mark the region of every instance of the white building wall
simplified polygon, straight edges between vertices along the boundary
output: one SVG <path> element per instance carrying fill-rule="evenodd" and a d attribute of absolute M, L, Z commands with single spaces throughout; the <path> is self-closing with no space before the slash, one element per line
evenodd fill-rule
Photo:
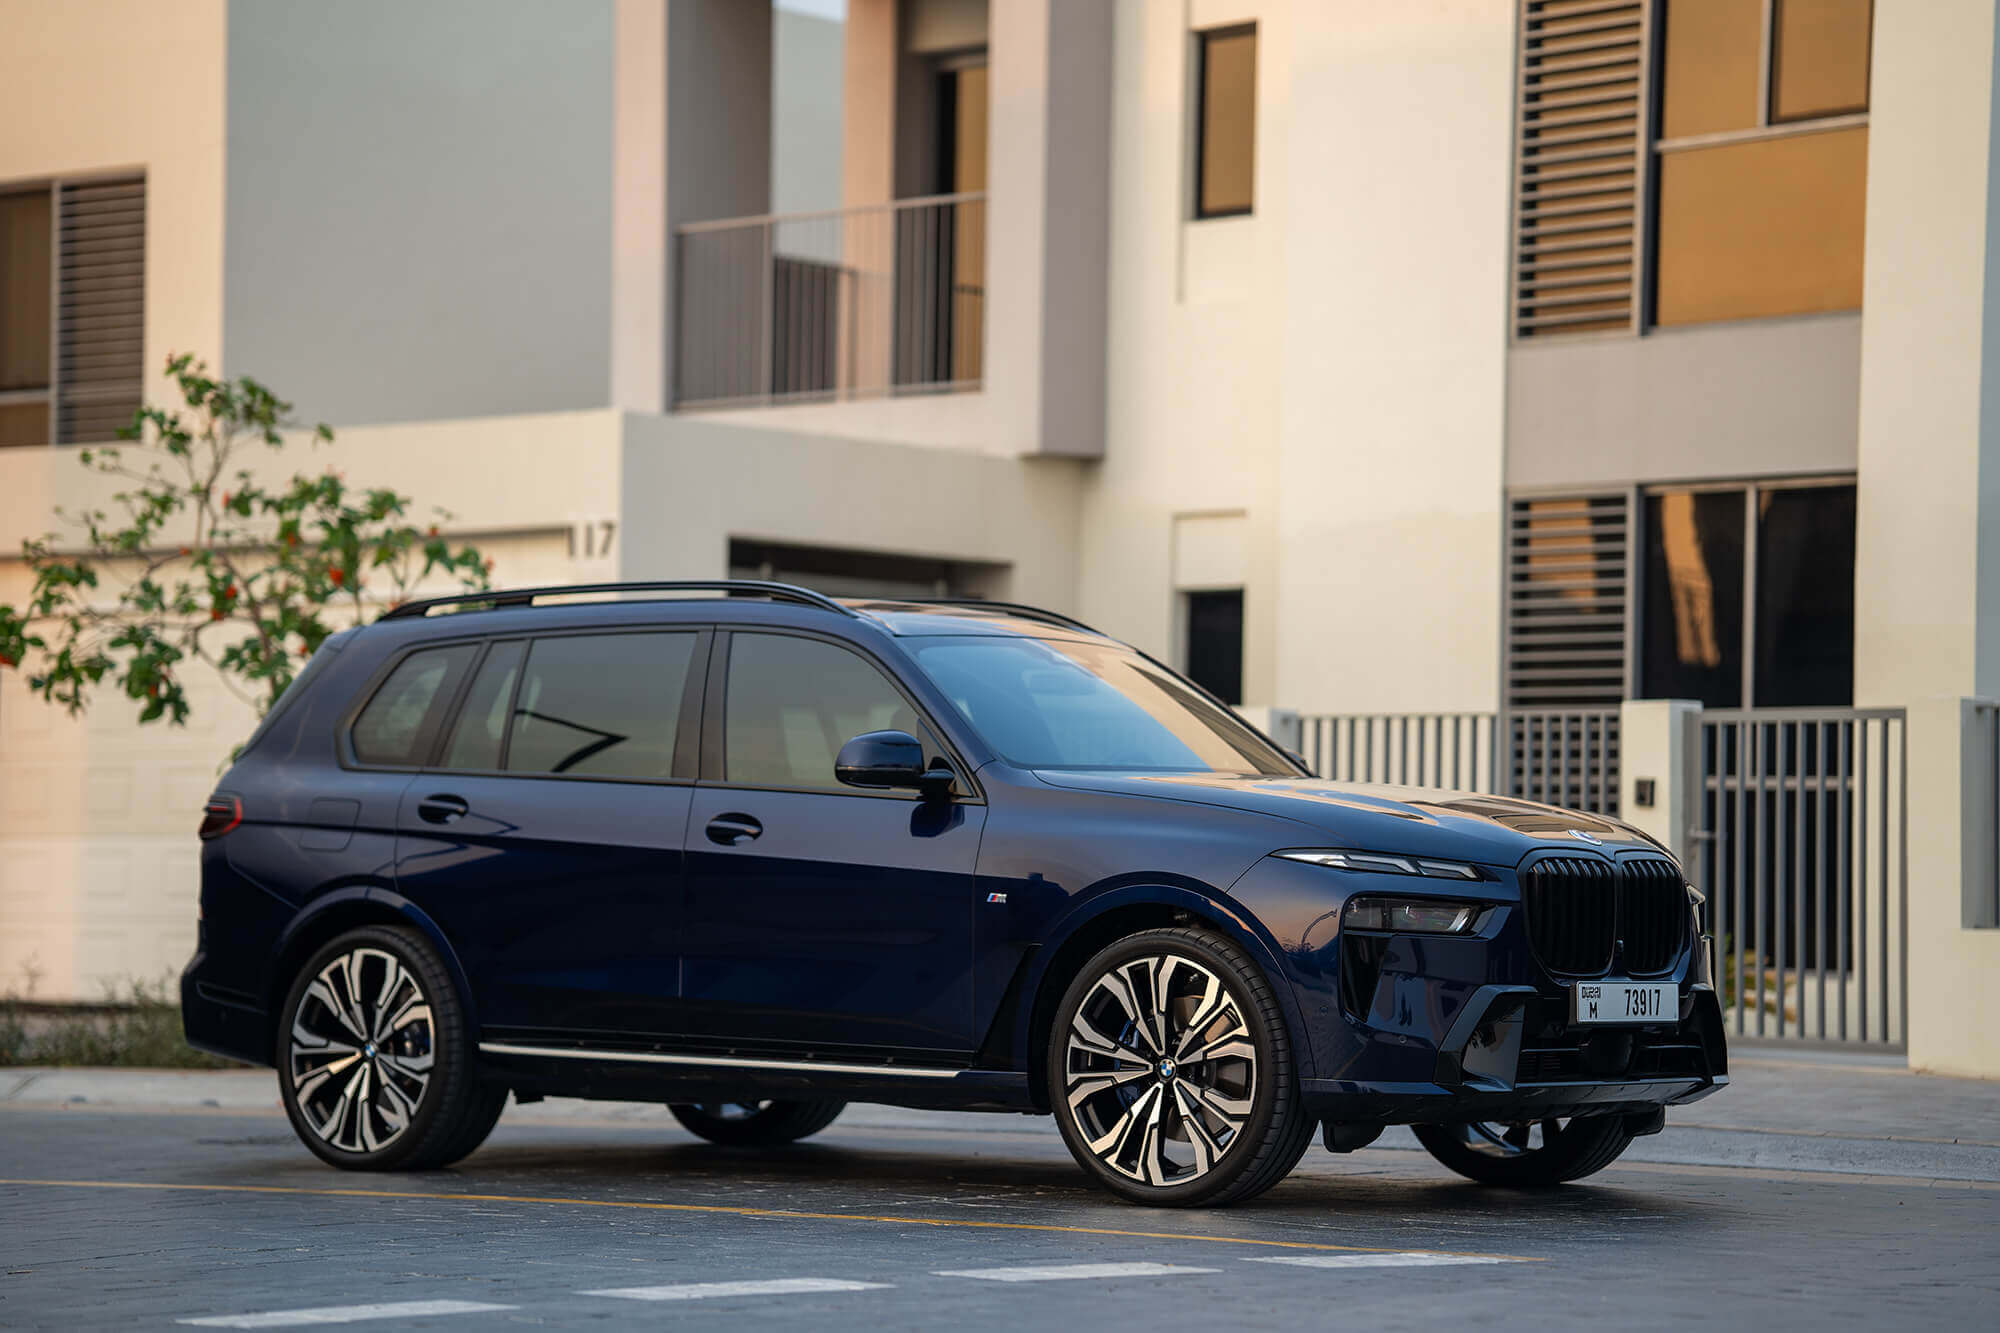
<path fill-rule="evenodd" d="M 1077 611 L 1084 620 L 1170 660 L 1179 657 L 1175 560 L 1177 526 L 1241 515 L 1248 533 L 1240 558 L 1245 591 L 1245 700 L 1254 704 L 1279 703 L 1274 678 L 1275 581 L 1271 567 L 1285 271 L 1282 254 L 1288 210 L 1284 176 L 1288 114 L 1285 46 L 1295 7 L 1285 3 L 1205 3 L 1195 8 L 1126 0 L 1117 7 L 1112 75 L 1112 156 L 1105 455 L 1084 485 Z M 1194 29 L 1246 22 L 1259 23 L 1255 212 L 1248 216 L 1192 221 Z M 1204 586 L 1220 575 L 1205 569 Z"/>
<path fill-rule="evenodd" d="M 1205 0 L 1183 6 L 1130 1 L 1117 10 L 1107 452 L 1085 493 L 1079 607 L 1084 617 L 1159 654 L 1178 654 L 1176 531 L 1215 518 L 1242 514 L 1246 703 L 1338 711 L 1488 709 L 1497 703 L 1507 254 L 1514 7 L 1505 0 L 1424 0 L 1390 7 Z M 1191 221 L 1194 30 L 1250 21 L 1259 24 L 1256 206 L 1249 217 Z"/>
<path fill-rule="evenodd" d="M 1498 701 L 1502 478 L 1515 5 L 1506 0 L 1417 0 L 1397 5 L 1300 5 L 1289 42 L 1292 131 L 1280 179 L 1287 191 L 1283 305 L 1271 314 L 1281 326 L 1283 396 L 1279 429 L 1277 702 L 1300 709 L 1352 712 L 1492 709 Z"/>

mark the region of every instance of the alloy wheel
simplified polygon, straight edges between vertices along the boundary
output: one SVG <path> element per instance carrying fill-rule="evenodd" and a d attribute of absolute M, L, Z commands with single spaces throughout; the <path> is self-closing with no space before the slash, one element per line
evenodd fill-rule
<path fill-rule="evenodd" d="M 307 1126 L 328 1145 L 348 1153 L 372 1153 L 391 1145 L 409 1129 L 431 1080 L 435 1053 L 431 1003 L 413 972 L 387 950 L 363 946 L 335 956 L 316 974 L 297 1003 L 289 1041 L 288 1070 L 294 1099 Z"/>
<path fill-rule="evenodd" d="M 1099 976 L 1076 1009 L 1066 1038 L 1064 1096 L 1089 1152 L 1107 1168 L 1138 1183 L 1154 1186 L 1183 1185 L 1209 1173 L 1240 1138 L 1255 1106 L 1258 1075 L 1256 1045 L 1237 1001 L 1217 973 L 1187 957 L 1162 952 L 1122 961 Z"/>

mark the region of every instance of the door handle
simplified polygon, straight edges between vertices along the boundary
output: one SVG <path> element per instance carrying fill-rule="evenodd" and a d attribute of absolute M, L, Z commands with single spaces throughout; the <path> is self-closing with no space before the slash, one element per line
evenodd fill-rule
<path fill-rule="evenodd" d="M 449 794 L 435 794 L 421 799 L 417 808 L 419 817 L 425 821 L 435 824 L 449 823 L 468 813 L 470 805 L 463 798 Z"/>
<path fill-rule="evenodd" d="M 738 813 L 729 813 L 716 816 L 706 825 L 706 834 L 710 841 L 720 845 L 730 846 L 757 838 L 762 832 L 762 824 L 752 816 Z"/>

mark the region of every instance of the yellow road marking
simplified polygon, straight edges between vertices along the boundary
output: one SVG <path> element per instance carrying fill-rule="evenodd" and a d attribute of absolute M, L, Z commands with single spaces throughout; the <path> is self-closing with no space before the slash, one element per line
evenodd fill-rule
<path fill-rule="evenodd" d="M 58 1188 L 240 1193 L 381 1199 L 563 1205 L 710 1214 L 798 1221 L 831 1221 L 1078 1234 L 1304 1250 L 1362 1253 L 1415 1253 L 1542 1263 L 1544 1258 L 1383 1246 L 1358 1246 L 1313 1242 L 987 1220 L 821 1212 L 736 1206 L 562 1197 L 275 1186 L 0 1178 L 0 1186 L 34 1186 Z"/>

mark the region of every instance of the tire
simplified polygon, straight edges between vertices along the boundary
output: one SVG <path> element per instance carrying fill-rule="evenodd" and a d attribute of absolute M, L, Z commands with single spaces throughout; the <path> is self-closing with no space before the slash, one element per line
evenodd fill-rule
<path fill-rule="evenodd" d="M 274 1053 L 282 1102 L 300 1140 L 323 1161 L 347 1170 L 414 1170 L 441 1167 L 470 1154 L 486 1139 L 504 1107 L 507 1089 L 479 1082 L 465 1011 L 438 952 L 421 934 L 404 926 L 366 926 L 343 934 L 314 953 L 299 971 L 285 999 Z"/>
<path fill-rule="evenodd" d="M 1315 1124 L 1302 1103 L 1289 1031 L 1275 993 L 1261 969 L 1227 937 L 1206 928 L 1151 929 L 1119 940 L 1090 959 L 1076 974 L 1055 1010 L 1046 1056 L 1047 1086 L 1058 1126 L 1075 1159 L 1096 1182 L 1129 1201 L 1154 1206 L 1221 1206 L 1247 1200 L 1273 1187 L 1292 1170 L 1311 1142 Z"/>
<path fill-rule="evenodd" d="M 759 1101 L 739 1103 L 672 1104 L 668 1109 L 686 1130 L 710 1142 L 731 1147 L 778 1146 L 803 1139 L 829 1126 L 843 1111 L 847 1103 L 836 1100 L 805 1100 L 797 1101 Z"/>
<path fill-rule="evenodd" d="M 1457 1173 L 1482 1184 L 1526 1188 L 1548 1187 L 1589 1176 L 1612 1163 L 1634 1138 L 1621 1116 L 1597 1116 L 1502 1125 L 1479 1122 L 1463 1124 L 1413 1126 L 1414 1134 L 1435 1159 Z"/>

